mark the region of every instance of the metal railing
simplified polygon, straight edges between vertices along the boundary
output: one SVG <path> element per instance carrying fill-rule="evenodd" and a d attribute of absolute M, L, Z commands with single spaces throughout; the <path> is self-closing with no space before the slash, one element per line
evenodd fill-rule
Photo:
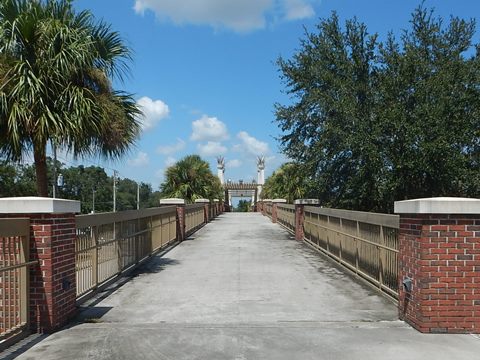
<path fill-rule="evenodd" d="M 77 297 L 81 297 L 127 269 L 138 264 L 144 259 L 176 240 L 176 206 L 126 211 L 114 213 L 106 213 L 86 215 L 80 215 L 76 217 L 77 236 L 75 253 L 76 261 L 76 275 Z"/>
<path fill-rule="evenodd" d="M 330 256 L 357 274 L 375 285 L 382 291 L 398 300 L 398 242 L 399 216 L 391 215 L 333 209 L 305 206 L 304 233 L 306 242 Z"/>
<path fill-rule="evenodd" d="M 28 304 L 29 294 L 29 266 L 39 263 L 36 261 L 29 261 L 30 221 L 26 218 L 10 218 L 8 219 L 0 219 L 0 307 L 1 311 L 0 316 L 0 341 L 4 340 L 28 330 L 29 318 Z"/>
<path fill-rule="evenodd" d="M 295 205 L 285 204 L 277 204 L 277 222 L 287 229 L 290 233 L 295 234 Z"/>
<path fill-rule="evenodd" d="M 185 228 L 186 236 L 190 235 L 194 232 L 199 228 L 204 225 L 205 221 L 205 206 L 202 204 L 193 204 L 185 206 L 185 223 L 186 227 Z"/>

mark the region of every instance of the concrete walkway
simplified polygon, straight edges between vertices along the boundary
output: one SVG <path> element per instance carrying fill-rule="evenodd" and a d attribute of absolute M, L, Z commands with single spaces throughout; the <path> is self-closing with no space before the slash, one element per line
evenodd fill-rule
<path fill-rule="evenodd" d="M 273 359 L 277 360 L 310 359 L 406 359 L 465 360 L 478 359 L 480 355 L 480 338 L 470 335 L 423 335 L 397 320 L 396 307 L 388 300 L 378 294 L 302 244 L 295 241 L 279 226 L 258 214 L 225 214 L 199 231 L 193 239 L 184 242 L 161 257 L 157 257 L 145 266 L 129 281 L 82 315 L 84 320 L 48 337 L 21 355 L 18 359 L 207 359 Z"/>

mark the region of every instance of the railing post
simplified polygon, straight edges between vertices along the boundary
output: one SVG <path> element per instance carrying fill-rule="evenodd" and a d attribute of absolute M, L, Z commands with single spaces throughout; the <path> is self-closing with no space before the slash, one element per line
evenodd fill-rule
<path fill-rule="evenodd" d="M 267 216 L 268 215 L 267 212 L 267 203 L 272 201 L 269 199 L 263 199 L 262 202 L 262 210 L 261 212 L 263 216 Z"/>
<path fill-rule="evenodd" d="M 94 246 L 92 253 L 92 275 L 94 287 L 95 289 L 98 285 L 98 252 L 99 248 L 98 237 L 98 226 L 94 226 L 91 231 L 92 231 Z"/>
<path fill-rule="evenodd" d="M 214 199 L 214 205 L 215 213 L 215 217 L 218 217 L 220 213 L 220 200 L 218 199 Z"/>
<path fill-rule="evenodd" d="M 304 237 L 305 208 L 304 210 L 305 205 L 318 206 L 319 204 L 319 199 L 298 199 L 294 201 L 295 209 L 295 239 L 299 241 L 303 241 Z"/>
<path fill-rule="evenodd" d="M 395 213 L 400 214 L 399 251 L 399 316 L 421 332 L 434 333 L 480 333 L 480 295 L 479 291 L 480 277 L 479 257 L 480 243 L 480 199 L 452 198 L 431 198 L 395 202 Z"/>
<path fill-rule="evenodd" d="M 272 202 L 272 215 L 271 219 L 273 223 L 276 223 L 278 218 L 278 205 L 276 204 L 283 204 L 287 203 L 287 200 L 285 199 L 273 199 Z"/>
<path fill-rule="evenodd" d="M 186 239 L 186 234 L 185 211 L 185 200 L 177 198 L 171 198 L 167 199 L 160 199 L 160 206 L 167 206 L 176 205 L 176 240 L 180 242 Z"/>
<path fill-rule="evenodd" d="M 0 199 L 0 215 L 8 217 L 28 217 L 30 221 L 30 261 L 38 261 L 38 264 L 32 266 L 30 270 L 30 282 L 29 313 L 32 330 L 37 330 L 41 332 L 51 332 L 66 324 L 76 312 L 76 290 L 75 257 L 76 225 L 75 214 L 80 212 L 80 202 L 76 201 L 36 197 L 21 197 L 17 198 L 6 198 Z"/>
<path fill-rule="evenodd" d="M 210 219 L 209 212 L 210 200 L 208 199 L 196 199 L 195 202 L 197 204 L 203 204 L 204 206 L 204 223 L 206 224 L 208 223 Z"/>
<path fill-rule="evenodd" d="M 263 210 L 262 208 L 263 202 L 262 200 L 258 200 L 256 204 L 256 212 L 259 212 L 263 214 Z"/>

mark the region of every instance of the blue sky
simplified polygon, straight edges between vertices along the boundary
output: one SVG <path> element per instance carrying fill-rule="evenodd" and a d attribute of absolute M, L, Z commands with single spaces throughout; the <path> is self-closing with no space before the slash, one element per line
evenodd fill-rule
<path fill-rule="evenodd" d="M 134 53 L 130 76 L 122 83 L 115 83 L 116 87 L 132 93 L 145 112 L 144 129 L 136 147 L 129 156 L 120 161 L 106 163 L 93 159 L 82 161 L 86 164 L 98 164 L 119 171 L 120 176 L 150 183 L 157 190 L 166 167 L 188 154 L 197 153 L 210 162 L 212 169 L 216 173 L 216 155 L 225 155 L 227 166 L 225 176 L 234 180 L 256 178 L 255 159 L 257 155 L 265 155 L 267 176 L 286 160 L 279 151 L 275 138 L 280 133 L 274 122 L 274 103 L 288 104 L 289 100 L 285 93 L 274 61 L 280 56 L 288 58 L 299 48 L 299 39 L 303 37 L 304 28 L 313 31 L 320 18 L 328 16 L 335 9 L 343 20 L 356 16 L 367 25 L 370 32 L 377 32 L 382 38 L 390 30 L 398 34 L 400 30 L 407 27 L 411 11 L 422 2 L 413 0 L 164 0 L 78 0 L 74 3 L 77 9 L 90 9 L 97 18 L 102 18 L 121 34 Z M 426 7 L 435 7 L 437 15 L 448 18 L 451 14 L 465 18 L 478 17 L 480 13 L 480 0 L 431 0 L 425 1 Z"/>

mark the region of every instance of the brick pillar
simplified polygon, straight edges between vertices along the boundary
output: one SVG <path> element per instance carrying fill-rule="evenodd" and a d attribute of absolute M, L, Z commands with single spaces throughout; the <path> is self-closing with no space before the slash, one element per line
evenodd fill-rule
<path fill-rule="evenodd" d="M 257 201 L 257 205 L 256 203 L 257 206 L 256 211 L 262 213 L 263 215 L 263 202 L 261 201 Z"/>
<path fill-rule="evenodd" d="M 304 237 L 304 230 L 305 210 L 305 205 L 315 206 L 319 206 L 319 199 L 298 199 L 294 201 L 295 207 L 295 239 L 299 241 L 303 241 Z"/>
<path fill-rule="evenodd" d="M 430 198 L 395 202 L 395 212 L 400 214 L 399 252 L 399 317 L 421 332 L 430 333 L 480 333 L 480 199 L 450 198 Z M 411 289 L 406 288 L 411 281 Z"/>
<path fill-rule="evenodd" d="M 209 212 L 210 200 L 208 199 L 196 199 L 195 202 L 197 204 L 203 204 L 204 206 L 204 223 L 207 224 L 210 220 Z"/>
<path fill-rule="evenodd" d="M 170 198 L 168 199 L 160 199 L 160 206 L 176 206 L 176 240 L 180 242 L 186 239 L 186 234 L 185 211 L 185 200 L 177 198 Z"/>
<path fill-rule="evenodd" d="M 38 261 L 38 264 L 31 266 L 29 274 L 29 313 L 31 328 L 34 331 L 50 333 L 65 325 L 76 314 L 76 289 L 75 256 L 76 226 L 75 214 L 80 212 L 80 202 L 76 201 L 35 197 L 24 197 L 20 198 L 8 198 L 0 199 L 0 216 L 11 217 L 28 217 L 30 221 L 30 261 Z"/>

